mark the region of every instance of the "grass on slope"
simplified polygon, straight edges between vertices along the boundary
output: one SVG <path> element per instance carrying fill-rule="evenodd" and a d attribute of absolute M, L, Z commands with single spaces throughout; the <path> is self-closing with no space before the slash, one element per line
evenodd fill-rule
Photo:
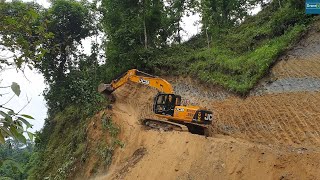
<path fill-rule="evenodd" d="M 298 40 L 306 29 L 312 18 L 305 15 L 303 9 L 295 8 L 291 3 L 287 3 L 281 8 L 277 7 L 277 4 L 272 3 L 255 16 L 250 17 L 243 23 L 239 26 L 232 29 L 220 39 L 213 40 L 210 48 L 205 47 L 205 39 L 197 37 L 190 42 L 164 50 L 156 57 L 151 60 L 148 65 L 150 69 L 153 69 L 156 73 L 172 75 L 192 75 L 204 82 L 220 85 L 229 90 L 242 94 L 247 93 L 267 72 L 272 65 L 282 53 L 291 48 L 294 43 Z M 199 49 L 199 41 L 202 41 L 203 46 Z"/>

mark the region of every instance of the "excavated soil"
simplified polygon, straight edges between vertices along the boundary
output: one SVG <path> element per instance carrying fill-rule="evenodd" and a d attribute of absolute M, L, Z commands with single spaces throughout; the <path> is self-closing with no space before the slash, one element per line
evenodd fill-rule
<path fill-rule="evenodd" d="M 320 147 L 320 92 L 307 93 L 305 92 L 298 92 L 296 93 L 269 94 L 261 96 L 252 96 L 243 100 L 238 98 L 232 98 L 218 103 L 214 103 L 213 107 L 216 120 L 214 125 L 218 128 L 221 133 L 243 138 L 252 141 L 261 143 L 283 145 L 288 145 L 300 147 Z"/>
<path fill-rule="evenodd" d="M 300 78 L 307 77 L 320 78 L 320 73 L 319 69 L 320 65 L 320 55 L 319 57 L 320 51 L 319 47 L 320 45 L 320 34 L 319 32 L 320 28 L 320 24 L 318 20 L 314 25 L 309 33 L 304 39 L 300 41 L 298 45 L 294 47 L 294 48 L 281 58 L 281 61 L 273 68 L 271 72 L 271 76 L 282 79 L 289 78 Z"/>
<path fill-rule="evenodd" d="M 113 107 L 113 120 L 122 127 L 120 138 L 125 143 L 125 147 L 117 149 L 114 156 L 113 163 L 109 170 L 105 175 L 98 176 L 93 179 L 255 179 L 259 178 L 268 179 L 315 179 L 320 176 L 320 172 L 318 168 L 320 164 L 320 153 L 313 149 L 282 146 L 271 144 L 266 145 L 261 143 L 251 142 L 242 138 L 236 138 L 219 134 L 214 137 L 207 137 L 191 134 L 187 132 L 164 132 L 152 130 L 146 130 L 139 122 L 139 118 L 153 116 L 149 109 L 156 91 L 146 87 L 130 83 L 122 87 L 115 92 L 117 100 Z M 141 98 L 141 102 L 136 100 Z"/>
<path fill-rule="evenodd" d="M 245 98 L 238 97 L 214 86 L 206 85 L 197 82 L 191 78 L 167 78 L 174 86 L 176 93 L 182 95 L 186 101 L 206 107 L 214 112 L 213 130 L 216 134 L 212 137 L 207 137 L 191 134 L 187 132 L 164 132 L 145 129 L 139 122 L 140 118 L 153 118 L 152 108 L 153 98 L 157 92 L 153 89 L 142 85 L 129 83 L 115 91 L 116 101 L 113 106 L 112 115 L 113 120 L 121 127 L 120 139 L 125 143 L 125 147 L 116 150 L 110 169 L 100 176 L 95 177 L 95 179 L 300 179 L 319 179 L 320 175 L 320 136 L 320 78 L 319 74 L 320 64 L 320 20 L 310 30 L 304 39 L 299 42 L 296 47 L 286 53 L 271 70 L 270 75 L 260 82 L 258 86 Z"/>

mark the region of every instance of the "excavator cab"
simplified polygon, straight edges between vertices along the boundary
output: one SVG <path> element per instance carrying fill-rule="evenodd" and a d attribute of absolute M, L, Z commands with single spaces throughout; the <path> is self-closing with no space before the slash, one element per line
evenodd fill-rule
<path fill-rule="evenodd" d="M 175 106 L 180 106 L 181 102 L 181 96 L 173 94 L 158 93 L 154 100 L 154 103 L 153 110 L 156 114 L 167 115 L 173 116 L 174 112 Z"/>

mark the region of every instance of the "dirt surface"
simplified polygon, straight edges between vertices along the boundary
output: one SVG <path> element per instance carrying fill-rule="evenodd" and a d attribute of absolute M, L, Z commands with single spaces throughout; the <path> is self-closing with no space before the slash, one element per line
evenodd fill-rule
<path fill-rule="evenodd" d="M 214 137 L 207 137 L 192 134 L 185 132 L 165 132 L 150 130 L 146 130 L 143 126 L 139 124 L 139 118 L 151 116 L 148 112 L 148 108 L 155 91 L 148 88 L 131 84 L 122 87 L 116 92 L 117 100 L 113 108 L 114 115 L 112 119 L 120 125 L 122 129 L 120 138 L 125 142 L 125 147 L 117 150 L 114 156 L 113 164 L 106 175 L 97 176 L 93 179 L 256 179 L 260 177 L 264 177 L 264 179 L 315 179 L 320 176 L 318 169 L 320 161 L 320 153 L 313 149 L 305 148 L 298 148 L 287 146 L 279 146 L 272 144 L 267 145 L 255 142 L 250 142 L 242 138 L 235 138 L 230 136 L 218 135 Z M 140 90 L 145 93 L 137 93 L 136 89 Z M 142 101 L 136 101 L 137 97 L 143 99 Z"/>
<path fill-rule="evenodd" d="M 301 40 L 297 46 L 296 46 L 282 57 L 280 62 L 273 68 L 271 72 L 271 76 L 282 79 L 289 78 L 294 78 L 309 77 L 320 78 L 320 73 L 319 69 L 320 65 L 320 47 L 319 49 L 320 43 L 320 23 L 319 19 L 313 26 L 305 38 Z"/>
<path fill-rule="evenodd" d="M 213 125 L 216 134 L 212 137 L 207 137 L 191 134 L 187 132 L 164 132 L 152 130 L 146 130 L 139 122 L 140 118 L 153 118 L 152 108 L 153 98 L 157 92 L 153 89 L 139 84 L 128 84 L 115 91 L 116 100 L 112 112 L 112 118 L 121 128 L 120 140 L 125 143 L 125 147 L 116 150 L 110 170 L 93 179 L 261 179 L 320 179 L 320 107 L 320 32 L 320 20 L 311 29 L 304 39 L 293 49 L 287 52 L 272 69 L 270 75 L 261 81 L 257 87 L 245 98 L 241 98 L 213 86 L 199 83 L 191 78 L 167 78 L 174 86 L 176 93 L 185 97 L 193 104 L 197 104 L 212 110 L 215 118 Z"/>
<path fill-rule="evenodd" d="M 216 119 L 215 124 L 221 133 L 243 138 L 256 142 L 268 144 L 285 145 L 300 147 L 320 147 L 320 141 L 320 92 L 307 93 L 305 92 L 290 93 L 271 94 L 260 96 L 252 96 L 245 99 L 233 98 L 218 103 L 214 103 L 214 112 Z"/>

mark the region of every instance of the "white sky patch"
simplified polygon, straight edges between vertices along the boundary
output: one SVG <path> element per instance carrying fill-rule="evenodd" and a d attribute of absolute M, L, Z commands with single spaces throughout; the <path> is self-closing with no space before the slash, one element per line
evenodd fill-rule
<path fill-rule="evenodd" d="M 193 36 L 200 33 L 201 31 L 202 24 L 198 22 L 200 21 L 200 15 L 199 13 L 195 13 L 188 16 L 186 15 L 185 14 L 182 18 L 181 26 L 183 29 L 180 33 L 182 40 L 182 42 L 184 42 L 191 38 Z"/>
<path fill-rule="evenodd" d="M 262 10 L 261 6 L 259 3 L 256 7 L 249 11 L 249 14 L 253 16 L 254 15 L 255 15 Z"/>
<path fill-rule="evenodd" d="M 11 100 L 4 106 L 12 109 L 16 112 L 20 111 L 25 105 L 27 105 L 19 114 L 25 114 L 30 115 L 36 119 L 34 120 L 30 120 L 30 124 L 34 125 L 32 129 L 28 129 L 33 132 L 41 129 L 43 127 L 44 121 L 47 115 L 47 111 L 46 104 L 42 95 L 42 93 L 45 87 L 44 80 L 43 76 L 33 71 L 26 67 L 25 72 L 25 77 L 22 72 L 15 69 L 10 69 L 0 72 L 0 79 L 2 79 L 0 86 L 10 86 L 14 82 L 18 83 L 21 89 L 21 93 L 19 97 L 16 96 Z M 1 89 L 0 93 L 10 93 L 5 95 L 0 98 L 0 105 L 6 102 L 15 94 L 11 90 L 11 88 L 4 88 L 6 89 Z M 28 100 L 31 102 L 28 105 Z"/>
<path fill-rule="evenodd" d="M 22 0 L 25 2 L 34 2 L 39 4 L 45 8 L 49 8 L 51 4 L 48 0 Z"/>

